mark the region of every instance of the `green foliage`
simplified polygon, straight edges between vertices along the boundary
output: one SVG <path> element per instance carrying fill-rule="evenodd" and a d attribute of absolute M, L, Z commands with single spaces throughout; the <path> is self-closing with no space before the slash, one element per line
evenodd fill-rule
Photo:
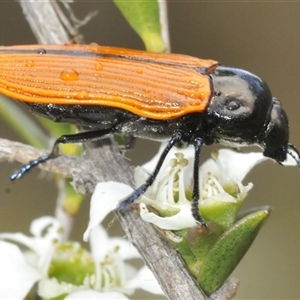
<path fill-rule="evenodd" d="M 165 52 L 165 46 L 161 37 L 161 28 L 159 10 L 159 5 L 157 0 L 139 1 L 132 1 L 114 0 L 115 4 L 120 10 L 130 25 L 142 39 L 145 45 L 145 47 L 148 51 L 157 52 Z"/>

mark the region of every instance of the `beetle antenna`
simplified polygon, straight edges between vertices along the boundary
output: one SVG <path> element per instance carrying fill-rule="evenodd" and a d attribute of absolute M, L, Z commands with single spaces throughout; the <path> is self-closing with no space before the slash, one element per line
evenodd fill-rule
<path fill-rule="evenodd" d="M 296 161 L 298 168 L 300 168 L 300 154 L 296 147 L 293 145 L 294 144 L 288 143 L 287 153 Z"/>

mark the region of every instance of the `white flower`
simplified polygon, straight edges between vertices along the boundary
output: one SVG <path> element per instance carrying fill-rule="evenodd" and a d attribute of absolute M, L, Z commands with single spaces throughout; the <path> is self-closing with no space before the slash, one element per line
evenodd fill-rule
<path fill-rule="evenodd" d="M 29 237 L 21 233 L 0 233 L 0 260 L 1 264 L 0 273 L 0 296 L 9 299 L 23 299 L 37 281 L 47 276 L 47 272 L 54 250 L 54 242 L 60 240 L 60 226 L 56 219 L 49 217 L 44 217 L 33 221 L 30 228 L 30 231 L 33 237 Z M 25 252 L 21 251 L 15 244 L 7 242 L 8 241 L 16 242 L 26 247 L 29 251 Z"/>
<path fill-rule="evenodd" d="M 138 252 L 127 240 L 118 238 L 109 238 L 105 230 L 99 226 L 95 226 L 91 232 L 89 237 L 91 253 L 85 250 L 77 243 L 61 243 L 62 229 L 57 220 L 51 217 L 42 217 L 32 222 L 31 231 L 32 237 L 19 233 L 0 233 L 0 261 L 1 265 L 0 274 L 0 297 L 7 299 L 24 299 L 35 283 L 38 282 L 38 295 L 43 298 L 53 298 L 62 295 L 68 295 L 66 299 L 129 299 L 124 294 L 131 295 L 136 289 L 140 288 L 155 294 L 163 294 L 152 273 L 145 266 L 139 271 L 129 264 L 125 260 L 140 258 Z M 69 272 L 76 277 L 80 271 L 85 274 L 81 284 L 66 282 L 57 279 L 54 275 L 67 276 Z M 27 247 L 26 251 L 18 248 L 14 243 Z M 55 267 L 60 264 L 64 267 L 55 271 Z M 52 275 L 49 278 L 49 271 Z M 62 269 L 66 274 L 62 274 Z"/>
<path fill-rule="evenodd" d="M 178 154 L 178 149 L 172 148 L 165 161 L 155 181 L 139 199 L 141 217 L 146 221 L 154 224 L 163 229 L 173 230 L 177 230 L 191 227 L 197 225 L 191 213 L 191 194 L 193 182 L 193 172 L 194 148 L 191 146 L 182 150 Z M 223 149 L 213 152 L 213 157 L 205 162 L 200 169 L 200 208 L 209 205 L 213 202 L 222 202 L 237 203 L 243 199 L 251 188 L 253 184 L 243 185 L 242 181 L 248 172 L 257 164 L 268 159 L 261 153 L 241 153 L 227 149 Z M 115 209 L 120 201 L 133 191 L 133 189 L 123 184 L 112 182 L 105 182 L 97 185 L 91 201 L 90 223 L 84 237 L 87 239 L 89 232 L 93 227 L 104 219 L 109 212 Z M 141 167 L 137 167 L 135 171 L 136 186 L 143 184 L 154 169 L 159 158 L 166 145 L 164 143 L 157 155 L 150 161 Z M 173 212 L 170 216 L 159 216 L 148 210 L 147 206 L 151 206 L 160 212 L 164 211 Z"/>
<path fill-rule="evenodd" d="M 88 227 L 84 235 L 83 240 L 88 241 L 91 230 L 100 223 L 101 223 L 106 216 L 112 211 L 116 208 L 120 200 L 125 197 L 123 196 L 129 194 L 134 190 L 132 188 L 124 184 L 110 181 L 108 182 L 102 182 L 98 183 L 93 194 L 91 199 L 90 210 L 90 218 Z"/>
<path fill-rule="evenodd" d="M 166 210 L 177 209 L 178 213 L 168 217 L 161 217 L 149 211 L 144 204 L 141 208 L 141 217 L 146 221 L 150 222 L 163 229 L 172 230 L 178 230 L 195 226 L 196 223 L 191 213 L 191 196 L 187 199 L 186 194 L 191 193 L 193 182 L 193 169 L 194 151 L 193 147 L 189 147 L 180 151 L 181 155 L 177 154 L 177 162 L 171 161 L 169 166 L 165 165 L 163 170 L 158 176 L 156 182 L 145 194 L 140 201 L 160 210 Z M 267 159 L 260 153 L 240 153 L 227 149 L 222 149 L 212 153 L 213 158 L 206 161 L 199 169 L 200 175 L 200 180 L 199 184 L 200 188 L 200 208 L 204 208 L 217 202 L 229 202 L 236 203 L 244 198 L 253 185 L 251 183 L 245 186 L 241 182 L 248 172 L 258 163 Z M 150 169 L 158 158 L 154 158 L 150 163 L 146 164 L 146 169 Z M 181 163 L 186 159 L 188 163 Z"/>
<path fill-rule="evenodd" d="M 0 297 L 6 299 L 24 299 L 27 294 L 35 283 L 42 277 L 39 271 L 29 264 L 23 253 L 21 251 L 16 245 L 4 241 L 0 241 L 0 263 L 1 267 L 0 272 Z"/>

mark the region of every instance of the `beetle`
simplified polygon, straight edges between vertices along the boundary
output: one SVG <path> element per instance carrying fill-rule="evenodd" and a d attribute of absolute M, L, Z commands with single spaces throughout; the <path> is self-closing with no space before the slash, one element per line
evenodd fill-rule
<path fill-rule="evenodd" d="M 234 147 L 256 145 L 263 149 L 263 155 L 281 163 L 290 155 L 300 167 L 299 152 L 289 141 L 289 128 L 287 116 L 278 99 L 273 97 L 267 84 L 257 76 L 244 70 L 220 65 L 217 61 L 201 59 L 185 55 L 165 53 L 161 54 L 128 49 L 100 46 L 96 44 L 84 45 L 71 45 L 35 45 L 0 47 L 0 93 L 17 100 L 25 105 L 34 113 L 58 122 L 72 123 L 89 128 L 92 130 L 71 135 L 64 135 L 56 140 L 50 154 L 36 159 L 23 166 L 11 176 L 11 180 L 18 179 L 35 166 L 59 155 L 58 146 L 62 143 L 75 143 L 100 139 L 113 133 L 159 141 L 168 141 L 155 169 L 146 182 L 120 203 L 118 209 L 122 209 L 133 203 L 154 181 L 168 153 L 173 146 L 182 147 L 190 144 L 194 145 L 195 153 L 193 172 L 194 182 L 192 199 L 192 216 L 203 226 L 207 226 L 199 211 L 199 167 L 201 146 L 219 143 Z"/>

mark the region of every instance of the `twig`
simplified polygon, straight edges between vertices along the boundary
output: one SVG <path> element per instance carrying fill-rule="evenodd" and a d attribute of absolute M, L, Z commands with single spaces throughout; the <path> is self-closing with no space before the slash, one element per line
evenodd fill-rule
<path fill-rule="evenodd" d="M 146 263 L 153 272 L 168 298 L 173 300 L 180 299 L 209 299 L 201 290 L 198 284 L 189 274 L 184 263 L 178 253 L 155 232 L 151 225 L 141 220 L 138 214 L 130 208 L 125 211 L 116 213 L 127 235 L 140 252 Z M 116 147 L 111 143 L 96 149 L 90 149 L 81 157 L 66 157 L 64 156 L 41 165 L 40 167 L 47 170 L 61 174 L 66 177 L 72 177 L 76 188 L 80 192 L 92 192 L 97 182 L 109 180 L 113 180 L 132 185 L 134 184 L 132 173 L 125 160 Z M 20 3 L 33 31 L 36 35 L 39 43 L 65 43 L 68 36 L 56 15 L 53 14 L 53 8 L 50 1 L 31 1 L 27 2 L 20 0 Z M 31 147 L 5 140 L 0 140 L 0 161 L 8 160 L 9 161 L 16 160 L 24 163 L 41 155 L 43 151 L 38 150 Z M 225 284 L 221 289 L 221 295 L 217 293 L 212 296 L 211 299 L 230 299 L 235 295 L 236 291 L 237 281 L 231 281 L 230 284 Z"/>
<path fill-rule="evenodd" d="M 160 22 L 162 27 L 161 30 L 161 35 L 164 43 L 166 47 L 166 52 L 171 52 L 171 46 L 169 32 L 168 23 L 167 4 L 167 0 L 160 0 L 162 1 L 158 1 L 159 5 L 160 17 Z"/>
<path fill-rule="evenodd" d="M 65 29 L 61 24 L 60 20 L 51 2 L 54 2 L 50 0 L 38 1 L 40 0 L 33 0 L 29 1 L 25 0 L 18 0 L 23 10 L 23 13 L 31 28 L 39 44 L 63 44 L 69 42 L 69 38 L 68 34 Z M 50 19 L 52 21 L 46 21 Z"/>

